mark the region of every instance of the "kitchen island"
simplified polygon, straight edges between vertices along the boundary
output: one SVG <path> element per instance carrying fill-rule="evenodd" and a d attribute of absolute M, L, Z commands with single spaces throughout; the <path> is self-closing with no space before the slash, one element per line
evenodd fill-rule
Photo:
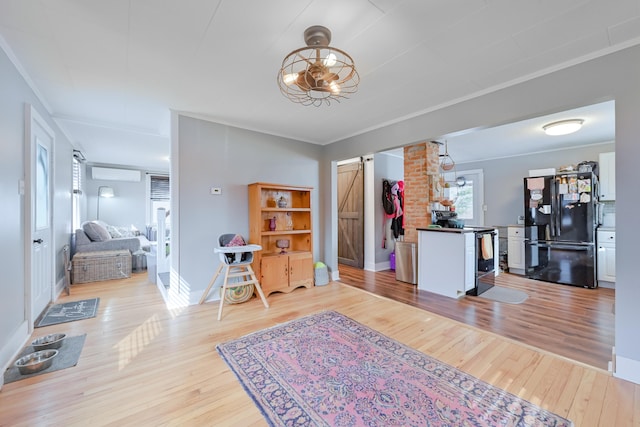
<path fill-rule="evenodd" d="M 478 295 L 493 286 L 493 279 L 497 271 L 497 263 L 498 233 L 496 228 L 488 227 L 441 228 L 428 227 L 418 229 L 418 289 L 427 291 L 454 298 L 458 298 L 468 295 Z"/>

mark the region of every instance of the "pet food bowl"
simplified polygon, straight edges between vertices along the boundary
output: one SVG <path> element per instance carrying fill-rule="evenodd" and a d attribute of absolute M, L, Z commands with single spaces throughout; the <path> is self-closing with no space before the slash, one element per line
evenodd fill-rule
<path fill-rule="evenodd" d="M 62 333 L 58 333 L 54 334 L 51 334 L 40 337 L 34 340 L 31 344 L 34 350 L 38 351 L 52 349 L 57 349 L 61 347 L 66 334 Z"/>
<path fill-rule="evenodd" d="M 22 375 L 35 373 L 49 368 L 53 362 L 54 357 L 58 355 L 58 350 L 52 349 L 44 350 L 28 354 L 18 359 L 14 364 L 19 370 Z"/>

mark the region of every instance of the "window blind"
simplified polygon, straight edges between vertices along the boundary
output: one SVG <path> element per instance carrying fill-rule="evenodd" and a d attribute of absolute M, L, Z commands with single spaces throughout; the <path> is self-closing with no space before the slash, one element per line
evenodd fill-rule
<path fill-rule="evenodd" d="M 74 156 L 72 163 L 72 188 L 73 194 L 82 194 L 82 173 L 81 162 Z"/>
<path fill-rule="evenodd" d="M 170 183 L 169 176 L 152 175 L 150 178 L 150 200 L 170 200 Z"/>

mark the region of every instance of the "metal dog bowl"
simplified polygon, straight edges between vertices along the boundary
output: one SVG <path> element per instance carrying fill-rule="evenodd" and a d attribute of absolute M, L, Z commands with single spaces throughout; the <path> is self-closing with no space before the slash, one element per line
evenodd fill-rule
<path fill-rule="evenodd" d="M 54 357 L 58 355 L 58 350 L 52 349 L 44 350 L 28 354 L 18 359 L 14 364 L 19 370 L 22 375 L 35 373 L 50 367 L 53 362 Z"/>
<path fill-rule="evenodd" d="M 58 333 L 54 334 L 51 334 L 40 337 L 34 340 L 31 344 L 34 350 L 38 351 L 50 349 L 57 349 L 61 347 L 66 334 L 62 333 Z"/>

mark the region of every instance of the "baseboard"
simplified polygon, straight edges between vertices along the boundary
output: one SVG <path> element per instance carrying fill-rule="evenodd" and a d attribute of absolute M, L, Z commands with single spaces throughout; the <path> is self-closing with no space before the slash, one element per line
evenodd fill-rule
<path fill-rule="evenodd" d="M 603 281 L 598 280 L 598 287 L 611 289 L 615 289 L 615 282 Z"/>
<path fill-rule="evenodd" d="M 55 296 L 54 301 L 56 301 L 60 295 L 61 295 L 65 288 L 65 279 L 63 278 L 56 283 L 55 290 Z"/>
<path fill-rule="evenodd" d="M 616 369 L 616 364 L 615 366 L 616 360 L 616 350 L 614 345 L 612 348 L 612 357 L 611 361 L 608 362 L 608 369 L 612 374 L 615 373 Z"/>
<path fill-rule="evenodd" d="M 16 329 L 12 336 L 11 335 L 5 344 L 0 349 L 0 364 L 3 374 L 10 364 L 23 348 L 28 340 L 30 336 L 28 323 L 25 319 Z"/>
<path fill-rule="evenodd" d="M 156 286 L 160 292 L 166 304 L 167 302 L 168 304 L 168 292 L 167 288 L 163 285 L 162 281 L 160 281 L 156 276 L 156 283 L 155 281 Z"/>
<path fill-rule="evenodd" d="M 377 264 L 368 262 L 370 263 L 365 263 L 364 268 L 364 270 L 371 271 L 376 271 L 377 265 Z"/>
<path fill-rule="evenodd" d="M 196 291 L 190 291 L 185 283 L 178 283 L 179 277 L 175 271 L 171 271 L 168 279 L 170 283 L 167 287 L 160 278 L 158 273 L 156 276 L 156 285 L 164 300 L 165 304 L 168 308 L 176 308 L 199 304 L 199 302 L 204 290 Z M 219 289 L 219 286 L 214 286 L 210 291 L 209 296 L 213 296 L 204 303 L 208 302 L 219 301 L 220 297 L 219 296 L 220 292 L 214 292 L 215 289 Z M 182 287 L 182 291 L 180 291 L 179 287 Z"/>
<path fill-rule="evenodd" d="M 367 264 L 366 263 L 362 270 L 376 272 L 390 270 L 391 266 L 389 261 L 384 261 L 386 262 L 382 262 L 373 264 Z M 336 280 L 338 279 L 333 279 Z"/>
<path fill-rule="evenodd" d="M 212 289 L 211 288 L 207 297 L 203 303 L 205 304 L 220 301 L 221 293 L 220 289 L 222 285 L 215 285 Z M 194 296 L 190 298 L 190 305 L 198 304 L 204 293 L 204 290 L 198 291 L 198 295 L 194 295 Z M 196 297 L 198 298 L 192 304 L 191 302 Z M 217 292 L 214 291 L 217 290 Z M 257 297 L 257 292 L 256 295 Z"/>
<path fill-rule="evenodd" d="M 613 373 L 614 377 L 620 378 L 640 385 L 640 361 L 631 359 L 616 355 L 614 365 L 615 369 Z"/>
<path fill-rule="evenodd" d="M 390 261 L 383 261 L 385 262 L 376 263 L 374 272 L 375 270 L 376 272 L 381 271 L 390 270 L 391 267 L 390 262 Z"/>

